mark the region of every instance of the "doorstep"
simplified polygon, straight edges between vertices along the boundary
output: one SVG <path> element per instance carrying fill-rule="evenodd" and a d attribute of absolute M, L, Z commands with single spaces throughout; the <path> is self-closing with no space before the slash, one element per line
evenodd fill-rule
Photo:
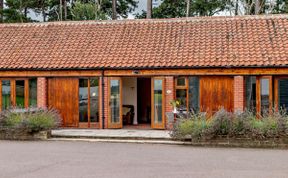
<path fill-rule="evenodd" d="M 169 133 L 171 131 L 163 130 L 141 130 L 121 129 L 59 129 L 55 130 L 51 130 L 51 137 L 54 138 L 81 138 L 92 139 L 90 138 L 97 139 L 108 139 L 133 140 L 172 140 L 172 139 Z"/>

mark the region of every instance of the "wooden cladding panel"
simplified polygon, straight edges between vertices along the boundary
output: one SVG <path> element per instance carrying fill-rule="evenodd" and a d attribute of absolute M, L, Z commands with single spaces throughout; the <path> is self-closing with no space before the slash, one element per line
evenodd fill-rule
<path fill-rule="evenodd" d="M 222 106 L 223 107 L 228 111 L 233 111 L 234 103 L 234 96 L 233 77 L 216 76 L 214 77 L 210 76 L 212 77 L 201 77 L 200 80 L 200 107 L 202 112 L 207 112 L 210 114 L 212 114 L 219 110 Z"/>
<path fill-rule="evenodd" d="M 78 100 L 79 102 L 78 95 L 78 79 L 76 78 L 51 78 L 49 79 L 48 80 L 48 106 L 57 109 L 60 113 L 63 120 L 63 126 L 66 127 L 78 127 L 79 109 Z"/>

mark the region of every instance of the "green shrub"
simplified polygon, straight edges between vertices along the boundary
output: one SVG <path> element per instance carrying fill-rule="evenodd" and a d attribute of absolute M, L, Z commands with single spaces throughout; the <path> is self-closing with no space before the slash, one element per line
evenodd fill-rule
<path fill-rule="evenodd" d="M 210 134 L 217 135 L 231 135 L 232 133 L 233 124 L 234 116 L 232 113 L 226 111 L 226 110 L 222 108 L 214 114 L 211 119 L 211 126 L 209 129 Z"/>
<path fill-rule="evenodd" d="M 211 138 L 222 136 L 237 137 L 246 137 L 250 138 L 259 139 L 271 138 L 287 136 L 288 132 L 288 117 L 286 112 L 281 110 L 279 111 L 273 110 L 273 112 L 266 114 L 261 117 L 257 117 L 254 113 L 250 111 L 246 111 L 238 113 L 232 113 L 226 111 L 222 108 L 217 112 L 210 118 L 205 117 L 205 114 L 197 114 L 189 113 L 187 118 L 183 117 L 177 120 L 171 133 L 171 136 L 177 139 L 181 139 L 187 137 L 194 139 Z"/>
<path fill-rule="evenodd" d="M 20 129 L 25 130 L 29 132 L 37 132 L 45 130 L 49 130 L 58 127 L 61 123 L 61 119 L 57 111 L 53 109 L 40 109 L 30 108 L 28 109 L 14 109 L 8 110 L 1 112 L 0 117 L 0 127 L 10 129 Z"/>
<path fill-rule="evenodd" d="M 206 119 L 205 115 L 198 114 L 194 114 L 189 118 L 188 119 L 186 118 L 180 117 L 174 125 L 174 128 L 172 132 L 171 131 L 172 137 L 180 139 L 185 138 L 199 139 L 204 136 L 206 131 L 209 126 L 210 122 Z"/>
<path fill-rule="evenodd" d="M 15 128 L 20 127 L 23 119 L 23 115 L 18 113 L 10 113 L 6 115 L 8 117 L 4 120 L 3 121 L 3 125 L 4 127 L 8 127 Z"/>

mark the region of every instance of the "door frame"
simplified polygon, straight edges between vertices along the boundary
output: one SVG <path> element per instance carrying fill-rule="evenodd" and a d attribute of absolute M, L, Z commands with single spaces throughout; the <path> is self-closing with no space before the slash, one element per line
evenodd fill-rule
<path fill-rule="evenodd" d="M 279 80 L 283 79 L 287 79 L 288 81 L 288 76 L 275 76 L 274 79 L 274 89 L 273 87 L 274 91 L 274 101 L 273 105 L 274 103 L 274 108 L 277 110 L 275 111 L 279 111 Z"/>
<path fill-rule="evenodd" d="M 269 111 L 271 114 L 273 107 L 273 95 L 274 97 L 273 88 L 273 77 L 271 76 L 257 76 L 256 79 L 256 112 L 258 117 L 262 116 L 261 115 L 261 107 L 262 109 L 261 104 L 261 79 L 268 79 L 269 81 Z"/>
<path fill-rule="evenodd" d="M 152 77 L 151 80 L 151 128 L 154 129 L 165 129 L 166 118 L 165 115 L 165 78 L 163 77 Z M 155 121 L 154 115 L 155 117 L 154 102 L 154 81 L 155 79 L 160 80 L 162 80 L 162 123 L 158 124 L 160 123 L 157 124 L 153 121 Z"/>
<path fill-rule="evenodd" d="M 108 77 L 108 98 L 107 102 L 108 110 L 108 128 L 119 129 L 123 128 L 122 107 L 122 78 L 120 77 Z M 112 123 L 111 120 L 110 100 L 111 94 L 111 89 L 110 84 L 111 80 L 119 80 L 119 98 L 120 96 L 119 101 L 120 99 L 119 103 L 120 107 L 119 108 L 119 123 Z"/>
<path fill-rule="evenodd" d="M 91 98 L 90 94 L 91 88 L 91 81 L 89 80 L 97 78 L 98 80 L 98 110 L 100 114 L 100 107 L 101 103 L 100 94 L 100 86 L 101 88 L 100 79 L 101 81 L 100 77 L 79 77 L 78 80 L 78 98 L 79 96 L 79 80 L 82 79 L 87 79 L 88 81 L 88 85 L 87 89 L 88 93 L 88 101 L 87 114 L 87 118 L 88 116 L 87 122 L 80 122 L 79 119 L 81 118 L 78 118 L 78 124 L 77 124 L 79 128 L 100 128 L 100 122 L 102 122 L 99 113 L 99 122 L 91 122 Z M 80 106 L 79 106 L 78 111 L 79 113 L 79 110 Z M 79 97 L 78 100 L 79 102 Z"/>

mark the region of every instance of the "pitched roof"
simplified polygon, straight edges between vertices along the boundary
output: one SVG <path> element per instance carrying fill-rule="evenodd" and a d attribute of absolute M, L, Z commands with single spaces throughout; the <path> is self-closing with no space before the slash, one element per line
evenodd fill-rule
<path fill-rule="evenodd" d="M 146 20 L 98 21 L 64 22 L 19 24 L 0 24 L 0 69 L 85 69 L 92 68 L 143 68 L 222 67 L 243 67 L 256 66 L 260 67 L 277 66 L 288 66 L 288 15 L 272 15 L 268 16 L 217 17 Z"/>

